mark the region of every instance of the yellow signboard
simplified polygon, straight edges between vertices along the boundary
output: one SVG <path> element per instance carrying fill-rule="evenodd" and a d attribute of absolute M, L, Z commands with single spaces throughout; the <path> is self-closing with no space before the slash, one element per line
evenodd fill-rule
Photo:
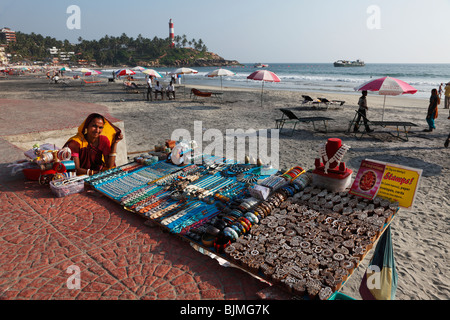
<path fill-rule="evenodd" d="M 404 208 L 411 208 L 415 199 L 416 193 L 422 173 L 422 169 L 416 169 L 390 164 L 386 164 L 384 175 L 378 191 L 377 196 L 388 199 L 392 201 L 398 201 L 400 206 Z"/>
<path fill-rule="evenodd" d="M 414 202 L 419 184 L 422 173 L 422 170 L 388 163 L 367 159 L 366 162 L 371 162 L 384 165 L 384 170 L 381 181 L 376 196 L 389 200 L 392 202 L 398 201 L 400 207 L 407 208 L 411 208 Z"/>

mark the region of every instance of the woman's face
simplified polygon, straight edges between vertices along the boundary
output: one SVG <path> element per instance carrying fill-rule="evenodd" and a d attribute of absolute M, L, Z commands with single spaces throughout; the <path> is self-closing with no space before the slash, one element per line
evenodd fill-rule
<path fill-rule="evenodd" d="M 94 138 L 98 138 L 102 132 L 102 131 L 104 127 L 104 123 L 102 119 L 100 118 L 94 118 L 90 123 L 87 128 L 87 133 L 88 137 Z"/>

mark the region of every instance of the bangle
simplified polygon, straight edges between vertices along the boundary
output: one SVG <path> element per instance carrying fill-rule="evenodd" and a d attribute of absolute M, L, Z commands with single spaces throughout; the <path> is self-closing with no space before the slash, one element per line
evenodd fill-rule
<path fill-rule="evenodd" d="M 204 246 L 209 247 L 213 247 L 214 243 L 216 239 L 216 237 L 210 234 L 204 233 L 202 236 L 202 242 Z"/>
<path fill-rule="evenodd" d="M 90 173 L 90 169 L 87 169 L 87 175 L 90 176 L 89 171 Z"/>
<path fill-rule="evenodd" d="M 111 157 L 115 156 L 113 157 L 117 156 L 117 153 L 110 153 L 109 156 Z"/>

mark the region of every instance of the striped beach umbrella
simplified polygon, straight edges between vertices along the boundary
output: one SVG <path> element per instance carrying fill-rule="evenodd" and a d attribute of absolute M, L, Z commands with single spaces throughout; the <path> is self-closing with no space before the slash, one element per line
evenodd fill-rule
<path fill-rule="evenodd" d="M 74 72 L 78 72 L 85 73 L 92 72 L 92 70 L 87 68 L 81 67 L 83 68 L 78 68 L 74 70 Z"/>
<path fill-rule="evenodd" d="M 85 76 L 95 76 L 101 74 L 102 72 L 92 69 L 91 71 L 85 73 Z"/>
<path fill-rule="evenodd" d="M 380 238 L 376 247 L 371 261 L 369 265 L 369 269 L 364 275 L 359 290 L 361 297 L 365 300 L 394 300 L 398 281 L 398 275 L 396 270 L 390 226 L 388 226 L 383 234 Z"/>
<path fill-rule="evenodd" d="M 141 72 L 144 74 L 158 78 L 162 78 L 163 77 L 160 73 L 153 69 L 146 69 Z"/>
<path fill-rule="evenodd" d="M 280 78 L 273 72 L 266 70 L 258 70 L 249 75 L 247 78 L 248 79 L 259 81 L 262 81 L 261 103 L 261 107 L 263 102 L 263 97 L 264 83 L 267 82 L 281 82 Z"/>
<path fill-rule="evenodd" d="M 229 70 L 220 68 L 211 72 L 206 75 L 208 77 L 220 77 L 221 83 L 221 90 L 222 88 L 222 78 L 225 76 L 233 76 L 237 74 Z"/>
<path fill-rule="evenodd" d="M 136 72 L 130 69 L 118 69 L 120 70 L 116 71 L 116 76 L 119 76 L 132 75 L 136 74 Z"/>
<path fill-rule="evenodd" d="M 384 95 L 384 101 L 383 108 L 382 121 L 384 118 L 384 114 L 386 98 L 387 95 L 395 96 L 399 95 L 408 94 L 415 94 L 418 90 L 407 83 L 401 80 L 387 76 L 377 79 L 371 80 L 366 82 L 361 85 L 354 88 L 355 91 L 368 91 L 377 92 L 381 95 Z"/>
<path fill-rule="evenodd" d="M 133 68 L 130 70 L 142 72 L 145 70 L 146 70 L 146 68 L 141 66 L 137 66 Z"/>
<path fill-rule="evenodd" d="M 174 74 L 197 74 L 198 72 L 197 70 L 185 67 L 180 67 L 182 68 L 179 68 L 172 72 Z"/>

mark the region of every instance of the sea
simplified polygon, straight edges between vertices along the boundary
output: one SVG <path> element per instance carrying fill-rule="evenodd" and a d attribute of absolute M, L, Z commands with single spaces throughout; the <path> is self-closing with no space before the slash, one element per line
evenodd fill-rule
<path fill-rule="evenodd" d="M 340 93 L 360 95 L 354 88 L 370 80 L 388 76 L 403 80 L 417 89 L 417 93 L 413 95 L 403 95 L 415 98 L 430 98 L 432 88 L 439 89 L 440 84 L 444 87 L 446 83 L 450 81 L 450 64 L 375 64 L 367 63 L 362 67 L 334 67 L 333 63 L 263 63 L 269 66 L 263 68 L 275 73 L 282 81 L 278 83 L 264 82 L 264 89 L 284 90 L 306 92 L 314 92 L 319 97 L 324 94 Z M 255 63 L 246 63 L 241 66 L 233 66 L 224 68 L 236 73 L 234 76 L 222 77 L 222 79 L 206 77 L 208 73 L 219 67 L 206 67 L 192 68 L 199 72 L 196 74 L 183 75 L 180 80 L 190 85 L 202 85 L 244 88 L 262 88 L 261 81 L 248 80 L 247 76 L 260 68 L 255 67 Z M 170 74 L 176 68 L 156 68 L 154 69 L 164 76 L 163 82 L 170 82 Z M 115 69 L 103 69 L 101 76 L 109 78 Z M 144 74 L 137 72 L 135 78 L 145 78 Z"/>

